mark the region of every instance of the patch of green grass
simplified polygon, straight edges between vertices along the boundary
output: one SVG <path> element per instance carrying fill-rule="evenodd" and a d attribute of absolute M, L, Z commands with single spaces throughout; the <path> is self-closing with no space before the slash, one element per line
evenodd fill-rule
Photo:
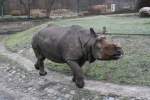
<path fill-rule="evenodd" d="M 67 74 L 71 74 L 71 70 L 70 70 L 69 66 L 68 66 L 65 64 L 61 64 L 50 61 L 47 61 L 45 65 L 48 66 L 49 69 L 55 71 Z"/>
<path fill-rule="evenodd" d="M 123 84 L 144 85 L 150 85 L 150 76 L 149 78 L 150 72 L 150 68 L 149 66 L 150 64 L 148 59 L 150 59 L 150 57 L 140 57 L 135 55 L 135 57 L 133 54 L 133 57 L 126 57 L 126 56 L 122 59 L 118 61 L 102 62 L 98 61 L 95 63 L 90 65 L 89 68 L 88 72 L 84 74 L 86 74 L 89 77 L 93 79 L 93 78 L 97 80 L 102 80 L 111 82 L 116 83 Z"/>
<path fill-rule="evenodd" d="M 150 27 L 149 29 L 150 23 L 150 19 L 148 18 L 140 18 L 136 16 L 132 16 L 128 17 L 124 16 L 119 17 L 113 16 L 96 16 L 92 17 L 80 18 L 72 19 L 68 19 L 64 20 L 54 21 L 55 24 L 63 26 L 78 25 L 80 25 L 86 28 L 88 28 L 92 27 L 96 29 L 97 30 L 102 30 L 102 27 L 105 26 L 107 27 L 108 32 L 112 33 L 116 33 L 131 34 L 150 34 Z"/>
<path fill-rule="evenodd" d="M 6 47 L 12 51 L 16 51 L 17 49 L 22 48 L 29 47 L 31 43 L 31 41 L 33 34 L 37 33 L 37 32 L 46 27 L 47 27 L 48 23 L 47 23 L 34 27 L 22 32 L 19 32 L 9 37 L 8 36 L 8 40 L 7 38 L 5 42 Z"/>
<path fill-rule="evenodd" d="M 28 18 L 25 16 L 17 16 L 7 15 L 3 15 L 5 16 L 0 16 L 0 19 L 4 19 L 9 18 L 9 19 L 18 18 Z"/>

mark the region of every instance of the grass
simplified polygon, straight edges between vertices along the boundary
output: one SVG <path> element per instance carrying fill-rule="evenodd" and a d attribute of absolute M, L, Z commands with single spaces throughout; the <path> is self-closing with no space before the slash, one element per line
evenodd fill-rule
<path fill-rule="evenodd" d="M 8 22 L 11 21 L 9 22 L 15 21 L 28 20 L 27 17 L 28 16 L 17 16 L 7 15 L 3 15 L 5 16 L 0 16 L 0 22 Z"/>
<path fill-rule="evenodd" d="M 34 27 L 22 32 L 19 32 L 15 34 L 10 37 L 7 38 L 9 39 L 6 39 L 5 43 L 7 48 L 11 50 L 12 51 L 17 51 L 17 49 L 21 48 L 25 48 L 30 46 L 31 41 L 33 34 L 37 33 L 37 32 L 46 27 L 48 27 L 46 26 L 50 23 L 47 23 Z"/>
<path fill-rule="evenodd" d="M 31 17 L 30 19 L 26 16 L 17 16 L 7 15 L 3 15 L 5 16 L 0 16 L 0 22 L 11 22 L 20 21 L 24 21 L 35 20 L 48 19 L 46 18 L 35 18 Z"/>
<path fill-rule="evenodd" d="M 25 16 L 17 16 L 7 15 L 3 15 L 5 16 L 0 16 L 0 19 L 7 18 L 11 19 L 16 18 L 28 18 Z"/>
<path fill-rule="evenodd" d="M 53 23 L 58 25 L 65 26 L 76 25 L 80 25 L 86 28 L 88 28 L 92 27 L 96 29 L 97 30 L 101 30 L 103 26 L 106 26 L 108 31 L 108 32 L 115 33 L 132 34 L 150 34 L 150 27 L 149 29 L 150 23 L 150 19 L 148 18 L 140 18 L 135 16 L 125 17 L 127 16 L 121 17 L 117 16 L 119 17 L 113 16 L 97 16 L 93 17 L 79 18 L 74 19 L 70 19 L 55 21 Z"/>
<path fill-rule="evenodd" d="M 96 61 L 95 63 L 91 64 L 86 64 L 83 68 L 84 72 L 87 77 L 88 78 L 92 79 L 99 80 L 121 84 L 145 85 L 150 86 L 150 60 L 149 62 L 150 56 L 150 37 L 138 36 L 112 36 L 112 39 L 121 43 L 125 52 L 125 56 L 121 59 L 117 61 Z M 127 34 L 125 33 L 132 34 L 150 34 L 150 19 L 146 18 L 140 18 L 133 16 L 127 16 L 129 17 L 121 16 L 123 17 L 116 16 L 118 17 L 110 16 L 96 16 L 92 17 L 80 18 L 72 19 L 58 20 L 49 22 L 22 32 L 13 35 L 6 40 L 5 43 L 8 48 L 15 51 L 22 48 L 30 46 L 32 35 L 45 27 L 49 24 L 59 25 L 61 26 L 80 25 L 86 28 L 93 27 L 97 30 L 99 30 L 104 26 L 106 26 L 108 31 L 113 33 L 115 34 L 120 33 Z M 51 70 L 52 70 L 64 73 L 70 74 L 70 70 L 68 66 L 63 64 L 59 64 L 51 62 L 49 62 L 45 64 L 47 64 Z"/>

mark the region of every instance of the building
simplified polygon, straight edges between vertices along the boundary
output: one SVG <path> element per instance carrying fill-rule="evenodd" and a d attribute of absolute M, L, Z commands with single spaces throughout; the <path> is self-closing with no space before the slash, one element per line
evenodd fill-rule
<path fill-rule="evenodd" d="M 109 5 L 113 8 L 114 11 L 134 11 L 136 7 L 137 1 L 138 0 L 105 0 L 105 4 Z M 113 6 L 111 6 L 111 5 L 112 5 Z"/>

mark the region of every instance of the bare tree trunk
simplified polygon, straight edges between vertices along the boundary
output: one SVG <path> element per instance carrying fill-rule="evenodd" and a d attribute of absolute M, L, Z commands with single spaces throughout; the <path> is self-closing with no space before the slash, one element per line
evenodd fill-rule
<path fill-rule="evenodd" d="M 92 5 L 91 0 L 88 0 L 88 6 L 90 7 Z"/>
<path fill-rule="evenodd" d="M 29 12 L 27 10 L 26 4 L 27 3 L 23 2 L 23 0 L 19 0 L 20 4 L 23 6 L 25 13 Z"/>
<path fill-rule="evenodd" d="M 31 8 L 32 0 L 27 0 L 27 2 L 24 0 L 19 0 L 21 5 L 22 5 L 24 9 L 26 14 L 27 14 L 27 18 L 31 18 L 30 14 Z"/>
<path fill-rule="evenodd" d="M 46 3 L 47 7 L 46 5 L 46 10 L 47 14 L 46 14 L 49 19 L 49 17 L 51 13 L 52 7 L 54 5 L 55 1 L 56 0 L 45 0 L 48 1 Z"/>
<path fill-rule="evenodd" d="M 27 14 L 29 19 L 32 17 L 30 16 L 31 6 L 32 0 L 28 0 L 27 6 L 29 7 L 27 8 L 28 10 Z"/>
<path fill-rule="evenodd" d="M 79 16 L 79 0 L 77 0 L 77 12 Z"/>
<path fill-rule="evenodd" d="M 4 8 L 5 7 L 1 6 L 1 15 L 3 18 L 4 14 Z"/>
<path fill-rule="evenodd" d="M 1 16 L 5 15 L 4 14 L 4 2 L 7 0 L 0 0 L 0 4 Z"/>

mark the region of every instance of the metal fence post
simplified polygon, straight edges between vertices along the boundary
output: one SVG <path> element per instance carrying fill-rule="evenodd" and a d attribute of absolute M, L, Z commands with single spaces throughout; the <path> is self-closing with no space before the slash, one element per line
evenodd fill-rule
<path fill-rule="evenodd" d="M 2 5 L 1 8 L 1 16 L 4 16 L 4 9 Z"/>

